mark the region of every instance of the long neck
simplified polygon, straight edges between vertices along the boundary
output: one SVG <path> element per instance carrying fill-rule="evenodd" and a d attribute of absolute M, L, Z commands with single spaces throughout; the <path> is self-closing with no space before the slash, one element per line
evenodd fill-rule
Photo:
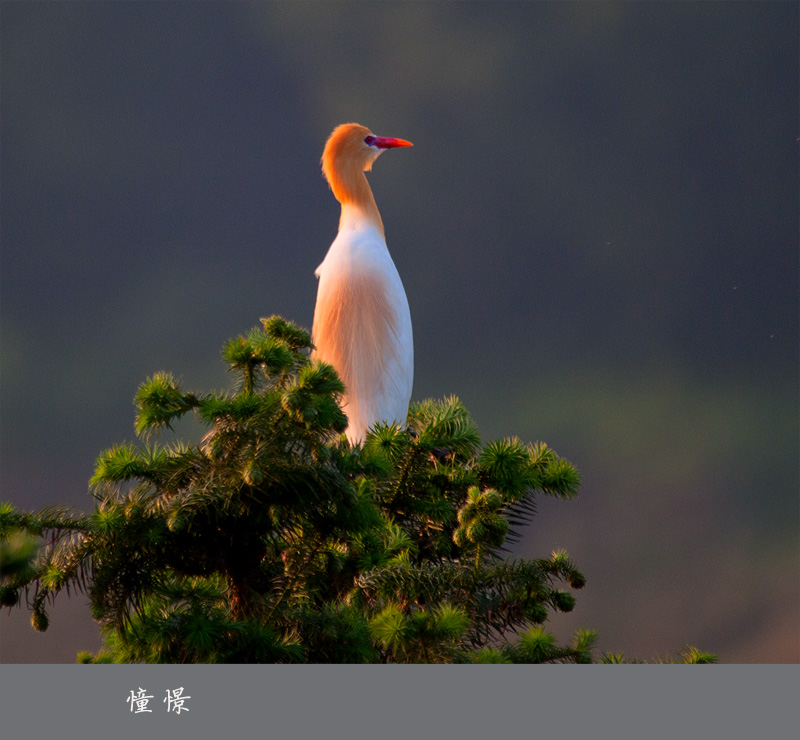
<path fill-rule="evenodd" d="M 385 238 L 384 226 L 373 195 L 364 172 L 356 168 L 350 168 L 345 170 L 337 170 L 334 177 L 330 178 L 332 191 L 342 207 L 340 221 L 339 230 L 348 227 L 357 228 L 368 225 L 376 227 Z"/>

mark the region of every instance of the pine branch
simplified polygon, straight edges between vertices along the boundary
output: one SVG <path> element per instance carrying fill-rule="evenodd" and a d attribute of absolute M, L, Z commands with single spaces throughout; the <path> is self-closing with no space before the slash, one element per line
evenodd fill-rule
<path fill-rule="evenodd" d="M 341 436 L 348 422 L 340 407 L 345 387 L 332 366 L 310 359 L 311 336 L 297 325 L 275 316 L 225 344 L 222 357 L 234 379 L 229 392 L 196 393 L 183 390 L 174 375 L 156 372 L 136 393 L 136 428 L 142 442 L 116 444 L 99 455 L 90 484 L 95 506 L 88 516 L 55 507 L 31 514 L 0 503 L 0 605 L 18 605 L 23 592 L 36 630 L 48 628 L 48 607 L 60 592 L 81 591 L 89 596 L 93 616 L 102 624 L 107 647 L 96 656 L 81 654 L 80 662 L 342 662 L 593 663 L 596 633 L 580 629 L 569 644 L 559 645 L 545 626 L 550 618 L 573 609 L 585 578 L 563 550 L 542 559 L 508 559 L 506 547 L 518 541 L 536 512 L 536 496 L 575 497 L 581 480 L 576 469 L 543 443 L 528 445 L 513 437 L 481 444 L 476 425 L 456 396 L 411 404 L 407 428 L 380 423 L 369 430 L 363 445 L 351 448 Z M 207 428 L 200 441 L 164 444 L 148 440 L 190 412 Z M 680 657 L 686 662 L 713 663 L 714 656 L 689 646 Z M 604 654 L 602 662 L 624 661 L 622 654 Z"/>

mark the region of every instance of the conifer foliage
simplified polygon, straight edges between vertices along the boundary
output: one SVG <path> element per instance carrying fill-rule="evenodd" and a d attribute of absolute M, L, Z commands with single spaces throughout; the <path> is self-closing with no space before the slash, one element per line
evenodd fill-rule
<path fill-rule="evenodd" d="M 79 654 L 82 662 L 461 662 L 490 663 L 594 662 L 595 632 L 578 630 L 570 644 L 560 646 L 544 626 L 553 614 L 571 611 L 585 579 L 563 550 L 538 561 L 514 558 L 507 548 L 534 514 L 537 495 L 573 499 L 579 487 L 578 471 L 544 444 L 527 445 L 514 438 L 481 444 L 474 422 L 457 398 L 411 404 L 407 428 L 380 424 L 354 449 L 342 437 L 348 421 L 339 406 L 344 388 L 333 367 L 310 359 L 311 335 L 276 315 L 225 345 L 222 355 L 235 380 L 231 392 L 198 394 L 183 390 L 173 375 L 158 372 L 143 384 L 135 396 L 137 444 L 121 443 L 100 454 L 90 485 L 97 504 L 90 515 L 49 508 L 34 515 L 0 504 L 1 604 L 14 607 L 25 598 L 36 630 L 48 629 L 47 606 L 59 591 L 77 589 L 89 595 L 93 617 L 102 624 L 106 645 L 99 655 Z M 195 415 L 208 430 L 198 443 L 159 442 L 160 434 L 186 415 Z M 691 648 L 683 656 L 687 662 L 709 662 L 715 658 Z M 625 657 L 614 653 L 598 660 L 619 663 Z"/>

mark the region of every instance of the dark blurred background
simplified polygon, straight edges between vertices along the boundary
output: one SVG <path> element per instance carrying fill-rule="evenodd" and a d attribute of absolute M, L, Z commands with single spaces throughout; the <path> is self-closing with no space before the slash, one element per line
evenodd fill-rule
<path fill-rule="evenodd" d="M 277 312 L 310 328 L 316 292 L 314 271 L 336 233 L 339 209 L 320 173 L 319 160 L 327 134 L 339 123 L 356 120 L 380 134 L 411 139 L 416 147 L 382 156 L 370 178 L 415 320 L 415 399 L 457 394 L 473 414 L 485 440 L 512 435 L 546 442 L 578 466 L 585 478 L 580 498 L 571 502 L 545 500 L 518 552 L 540 558 L 563 546 L 589 578 L 573 613 L 549 624 L 563 640 L 578 626 L 599 630 L 599 648 L 647 659 L 693 644 L 729 662 L 800 662 L 800 595 L 798 409 L 798 7 L 796 2 L 441 2 L 2 2 L 2 48 L 1 498 L 28 509 L 60 504 L 91 510 L 87 483 L 99 452 L 134 435 L 132 396 L 145 377 L 161 369 L 180 375 L 186 389 L 224 388 L 228 382 L 218 353 L 224 341 Z M 82 594 L 62 594 L 45 635 L 32 632 L 25 609 L 0 614 L 2 662 L 72 662 L 80 649 L 96 650 L 101 642 Z"/>

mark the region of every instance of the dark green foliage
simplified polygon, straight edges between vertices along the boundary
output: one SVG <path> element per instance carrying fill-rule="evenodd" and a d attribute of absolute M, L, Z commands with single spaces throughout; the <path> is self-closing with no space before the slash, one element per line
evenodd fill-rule
<path fill-rule="evenodd" d="M 585 579 L 563 550 L 538 561 L 509 558 L 506 546 L 533 515 L 536 495 L 574 498 L 580 481 L 576 469 L 543 444 L 526 445 L 513 438 L 481 444 L 474 422 L 456 397 L 411 405 L 407 428 L 377 424 L 362 445 L 352 450 L 342 436 L 348 422 L 339 405 L 345 387 L 331 366 L 311 360 L 309 333 L 277 316 L 226 344 L 222 355 L 235 379 L 232 393 L 186 393 L 172 374 L 156 373 L 136 393 L 136 431 L 143 442 L 118 444 L 100 454 L 90 485 L 97 504 L 92 514 L 76 516 L 57 509 L 30 515 L 0 504 L 1 605 L 12 606 L 25 594 L 36 630 L 48 629 L 47 602 L 61 591 L 77 588 L 89 594 L 93 616 L 101 623 L 107 646 L 97 657 L 81 652 L 79 662 L 473 662 L 478 663 L 591 662 L 596 633 L 579 629 L 570 645 L 558 645 L 544 625 L 553 614 L 571 611 Z M 203 438 L 194 444 L 154 443 L 151 438 L 189 413 L 208 428 Z M 683 657 L 686 662 L 710 662 L 714 658 L 691 647 Z M 39 536 L 48 543 L 39 552 Z"/>

